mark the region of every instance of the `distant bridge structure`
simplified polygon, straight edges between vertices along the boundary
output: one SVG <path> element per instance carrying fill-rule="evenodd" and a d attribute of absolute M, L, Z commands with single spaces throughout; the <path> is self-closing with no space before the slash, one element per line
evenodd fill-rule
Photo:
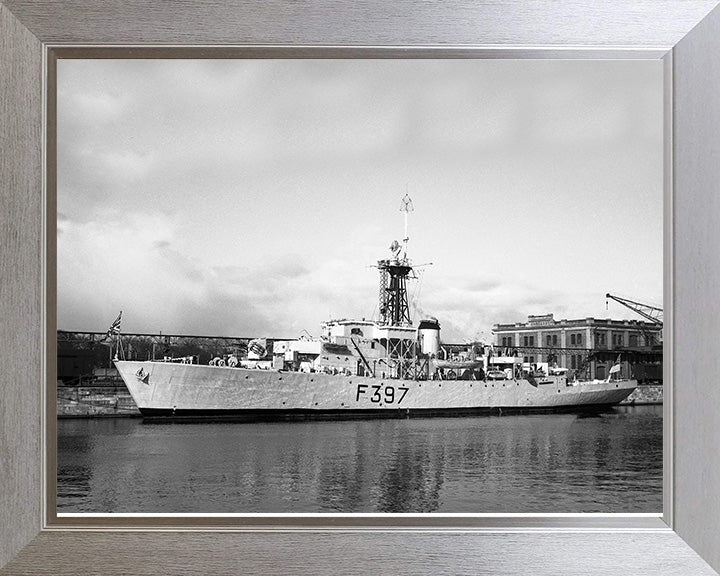
<path fill-rule="evenodd" d="M 207 363 L 211 358 L 225 354 L 243 355 L 247 353 L 248 345 L 255 337 L 241 337 L 167 334 L 157 333 L 122 333 L 121 339 L 124 356 L 129 359 L 140 360 L 162 359 L 168 357 L 195 356 L 199 363 Z M 99 369 L 113 368 L 112 361 L 115 351 L 116 342 L 114 337 L 109 337 L 106 332 L 86 332 L 57 330 L 58 379 L 71 381 L 82 377 L 91 376 Z M 267 338 L 268 348 L 280 338 Z"/>

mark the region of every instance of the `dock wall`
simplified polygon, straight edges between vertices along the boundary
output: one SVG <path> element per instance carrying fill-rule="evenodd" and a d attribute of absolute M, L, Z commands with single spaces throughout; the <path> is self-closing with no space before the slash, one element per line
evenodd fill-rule
<path fill-rule="evenodd" d="M 124 384 L 120 383 L 116 386 L 58 386 L 57 395 L 57 414 L 58 418 L 69 417 L 140 417 L 140 412 Z"/>
<path fill-rule="evenodd" d="M 638 387 L 627 399 L 621 402 L 621 405 L 638 405 L 663 404 L 663 385 L 644 385 Z"/>

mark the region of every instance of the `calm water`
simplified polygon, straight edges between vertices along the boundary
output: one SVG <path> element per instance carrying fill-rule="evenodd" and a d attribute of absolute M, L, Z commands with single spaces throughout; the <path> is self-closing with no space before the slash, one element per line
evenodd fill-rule
<path fill-rule="evenodd" d="M 548 415 L 353 421 L 338 422 L 153 424 L 137 419 L 82 419 L 58 421 L 58 512 L 579 512 L 660 512 L 662 508 L 662 406 L 621 407 L 598 416 Z"/>

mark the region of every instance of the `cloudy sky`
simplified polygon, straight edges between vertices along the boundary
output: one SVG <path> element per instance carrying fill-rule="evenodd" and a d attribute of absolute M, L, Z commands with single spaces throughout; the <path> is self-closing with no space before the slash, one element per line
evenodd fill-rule
<path fill-rule="evenodd" d="M 415 318 L 429 314 L 439 318 L 446 342 L 489 336 L 493 323 L 523 321 L 528 314 L 554 313 L 557 318 L 634 316 L 612 302 L 606 311 L 604 294 L 609 291 L 654 303 L 662 303 L 662 63 L 642 61 L 381 60 L 60 60 L 58 67 L 58 328 L 70 330 L 105 330 L 122 308 L 123 331 L 245 336 L 297 337 L 303 329 L 318 335 L 320 322 L 332 317 L 371 317 L 377 313 L 377 270 L 371 267 L 404 232 L 400 202 L 407 189 L 416 206 L 409 223 L 409 254 L 416 263 L 432 262 L 410 286 Z"/>

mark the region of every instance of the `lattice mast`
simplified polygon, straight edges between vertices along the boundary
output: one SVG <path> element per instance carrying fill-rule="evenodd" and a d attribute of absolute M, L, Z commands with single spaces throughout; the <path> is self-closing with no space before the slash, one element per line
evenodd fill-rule
<path fill-rule="evenodd" d="M 380 275 L 379 298 L 380 321 L 384 324 L 394 326 L 411 326 L 412 322 L 410 316 L 409 304 L 407 292 L 407 278 L 413 270 L 413 266 L 407 256 L 407 245 L 409 240 L 408 231 L 408 214 L 415 209 L 411 199 L 407 193 L 402 200 L 400 211 L 404 213 L 404 235 L 401 246 L 396 240 L 390 245 L 391 258 L 377 261 Z"/>

